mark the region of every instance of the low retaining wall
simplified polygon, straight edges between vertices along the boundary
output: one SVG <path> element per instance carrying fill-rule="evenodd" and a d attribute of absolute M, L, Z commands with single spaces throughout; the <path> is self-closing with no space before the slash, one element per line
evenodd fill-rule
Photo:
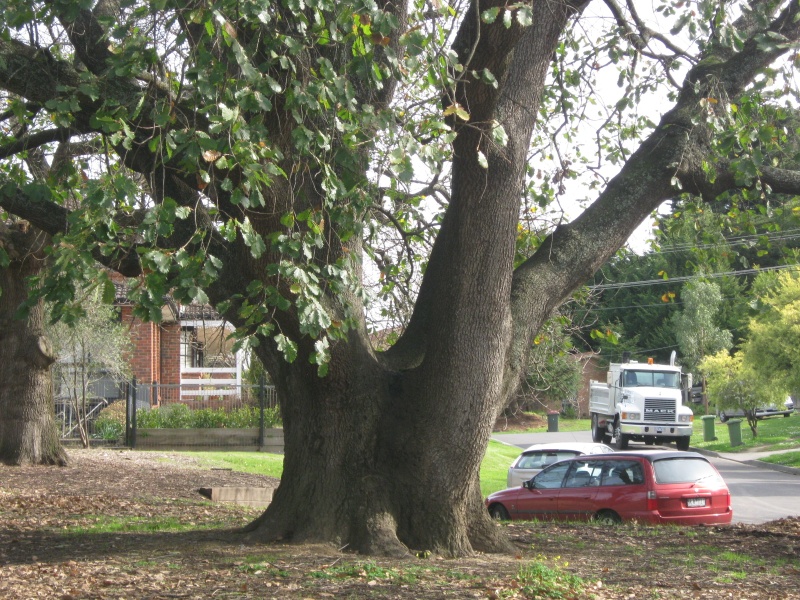
<path fill-rule="evenodd" d="M 136 432 L 136 449 L 145 449 L 178 450 L 227 449 L 248 450 L 275 453 L 283 453 L 284 447 L 283 428 L 264 429 L 263 445 L 259 445 L 259 428 L 240 429 L 218 428 L 176 429 L 161 429 L 139 428 Z"/>

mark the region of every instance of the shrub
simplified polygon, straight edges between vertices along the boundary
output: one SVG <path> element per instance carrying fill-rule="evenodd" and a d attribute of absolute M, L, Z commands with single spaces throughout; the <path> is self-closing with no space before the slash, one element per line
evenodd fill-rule
<path fill-rule="evenodd" d="M 182 404 L 173 404 L 159 408 L 137 411 L 137 428 L 253 428 L 259 426 L 260 414 L 259 408 L 248 406 L 227 411 L 223 409 L 204 409 L 192 410 Z M 280 424 L 280 414 L 278 408 L 269 408 L 264 411 L 265 427 L 273 427 Z"/>
<path fill-rule="evenodd" d="M 120 440 L 124 433 L 125 429 L 124 425 L 112 419 L 98 417 L 94 422 L 94 432 L 93 437 L 96 439 L 100 439 L 109 441 Z"/>
<path fill-rule="evenodd" d="M 95 439 L 112 440 L 117 440 L 121 439 L 125 431 L 126 405 L 124 401 L 117 401 L 112 403 L 100 411 L 97 417 L 94 421 L 94 432 L 93 436 Z"/>

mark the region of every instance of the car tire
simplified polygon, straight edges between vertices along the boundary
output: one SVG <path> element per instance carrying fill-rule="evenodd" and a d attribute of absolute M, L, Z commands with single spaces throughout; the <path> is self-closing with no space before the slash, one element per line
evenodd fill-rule
<path fill-rule="evenodd" d="M 684 436 L 678 438 L 675 440 L 676 448 L 680 451 L 688 451 L 690 446 L 690 436 Z"/>
<path fill-rule="evenodd" d="M 720 422 L 723 423 L 727 422 L 728 420 L 728 416 L 723 412 L 721 412 L 719 416 Z"/>
<path fill-rule="evenodd" d="M 611 510 L 606 509 L 600 511 L 594 515 L 593 520 L 598 523 L 604 525 L 613 526 L 621 524 L 622 520 L 620 516 L 615 512 Z"/>
<path fill-rule="evenodd" d="M 505 507 L 499 504 L 495 504 L 489 507 L 489 513 L 493 520 L 507 521 L 510 520 L 510 516 L 508 512 Z"/>

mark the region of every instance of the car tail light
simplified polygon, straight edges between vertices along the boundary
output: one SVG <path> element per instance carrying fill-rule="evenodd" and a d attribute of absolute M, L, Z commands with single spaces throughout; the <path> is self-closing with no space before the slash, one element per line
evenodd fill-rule
<path fill-rule="evenodd" d="M 656 491 L 652 490 L 647 492 L 647 507 L 646 507 L 648 511 L 656 511 L 658 507 L 658 499 Z"/>

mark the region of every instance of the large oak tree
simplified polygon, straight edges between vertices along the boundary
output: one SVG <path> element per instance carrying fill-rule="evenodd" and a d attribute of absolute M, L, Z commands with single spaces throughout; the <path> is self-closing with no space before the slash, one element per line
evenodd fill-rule
<path fill-rule="evenodd" d="M 796 1 L 664 3 L 657 15 L 675 34 L 661 33 L 629 3 L 570 0 L 441 2 L 295 0 L 9 1 L 1 18 L 0 81 L 7 93 L 6 113 L 27 126 L 0 144 L 4 180 L 0 206 L 53 236 L 53 272 L 39 288 L 68 313 L 71 281 L 110 287 L 107 278 L 88 275 L 95 260 L 138 280 L 132 291 L 142 314 L 157 317 L 164 292 L 182 301 L 211 301 L 238 329 L 243 342 L 252 345 L 280 391 L 286 443 L 283 479 L 268 510 L 248 528 L 254 540 L 322 540 L 364 552 L 401 554 L 413 547 L 455 556 L 507 547 L 483 508 L 477 473 L 495 418 L 518 386 L 534 336 L 551 313 L 616 250 L 652 211 L 679 191 L 711 199 L 737 186 L 794 194 L 800 186 L 797 174 L 757 160 L 745 122 L 772 144 L 786 134 L 757 121 L 771 104 L 770 77 L 782 84 L 779 67 L 800 36 L 800 9 Z M 571 153 L 572 126 L 591 111 L 592 85 L 602 84 L 609 65 L 625 90 L 597 131 L 598 161 L 617 163 L 617 175 L 597 186 L 594 200 L 578 218 L 550 229 L 524 261 L 516 260 L 521 212 L 562 197 L 586 152 Z M 377 351 L 370 339 L 364 280 L 365 256 L 376 261 L 383 291 L 409 308 L 410 316 L 389 350 Z M 32 185 L 22 159 L 29 150 L 66 140 L 96 145 L 96 159 L 72 164 L 48 185 Z M 636 103 L 661 85 L 672 88 L 657 124 L 641 113 Z M 401 278 L 419 286 L 404 296 L 397 291 Z"/>

